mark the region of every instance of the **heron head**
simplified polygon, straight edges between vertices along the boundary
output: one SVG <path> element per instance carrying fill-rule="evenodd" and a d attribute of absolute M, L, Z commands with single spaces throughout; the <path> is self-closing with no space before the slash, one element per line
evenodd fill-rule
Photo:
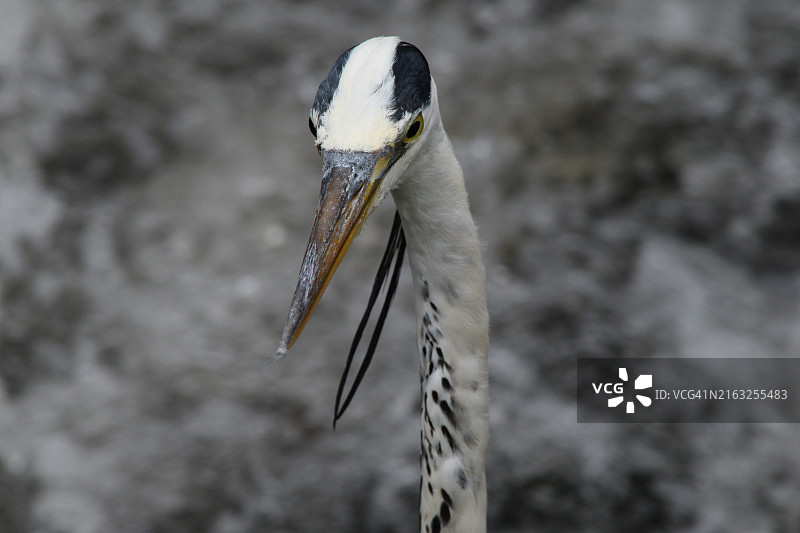
<path fill-rule="evenodd" d="M 319 202 L 294 296 L 277 355 L 281 357 L 296 340 L 353 240 L 368 217 L 390 190 L 398 185 L 408 164 L 418 155 L 430 130 L 426 125 L 435 121 L 435 89 L 426 59 L 417 48 L 395 37 L 376 37 L 343 52 L 320 85 L 310 112 L 309 125 L 322 159 L 322 182 Z"/>

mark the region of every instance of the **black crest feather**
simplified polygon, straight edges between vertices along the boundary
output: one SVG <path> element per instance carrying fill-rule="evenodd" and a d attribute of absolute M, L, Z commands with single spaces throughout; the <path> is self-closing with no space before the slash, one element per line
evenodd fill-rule
<path fill-rule="evenodd" d="M 341 418 L 351 401 L 371 362 L 390 306 L 397 287 L 402 266 L 406 243 L 399 213 L 396 212 L 389 239 L 375 279 L 373 285 L 368 304 L 352 342 L 345 366 L 338 387 L 335 404 L 333 425 L 334 429 L 339 418 Z M 364 330 L 378 296 L 389 274 L 394 258 L 394 265 L 385 298 L 366 352 L 349 391 L 343 403 L 341 403 L 342 395 L 353 360 Z"/>

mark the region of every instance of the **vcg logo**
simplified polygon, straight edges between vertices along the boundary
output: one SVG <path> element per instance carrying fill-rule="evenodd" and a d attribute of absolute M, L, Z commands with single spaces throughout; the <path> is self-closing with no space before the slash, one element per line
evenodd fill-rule
<path fill-rule="evenodd" d="M 614 396 L 608 399 L 608 407 L 614 408 L 626 402 L 626 413 L 635 413 L 635 402 L 631 399 L 625 402 L 625 383 L 628 382 L 628 374 L 626 368 L 620 366 L 618 375 L 621 382 L 609 383 L 592 383 L 593 391 L 597 394 L 603 393 Z M 652 388 L 652 374 L 643 374 L 638 376 L 634 382 L 634 390 L 642 390 Z M 649 396 L 642 394 L 634 394 L 635 398 L 642 406 L 647 407 L 651 405 L 652 400 Z"/>

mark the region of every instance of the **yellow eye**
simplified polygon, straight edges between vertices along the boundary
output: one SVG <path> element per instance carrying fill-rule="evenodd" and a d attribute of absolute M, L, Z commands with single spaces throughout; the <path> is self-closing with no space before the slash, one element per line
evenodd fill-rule
<path fill-rule="evenodd" d="M 421 112 L 409 126 L 404 137 L 403 142 L 408 143 L 413 141 L 417 139 L 420 135 L 423 129 L 424 125 L 424 121 Z"/>

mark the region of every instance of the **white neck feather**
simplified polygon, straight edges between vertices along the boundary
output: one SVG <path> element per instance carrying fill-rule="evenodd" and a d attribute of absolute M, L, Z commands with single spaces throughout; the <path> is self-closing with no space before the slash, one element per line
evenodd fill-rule
<path fill-rule="evenodd" d="M 484 269 L 476 229 L 470 214 L 462 172 L 441 122 L 438 111 L 434 106 L 424 146 L 405 171 L 403 180 L 393 192 L 407 240 L 409 259 L 415 290 L 423 403 L 422 412 L 422 443 L 421 532 L 437 532 L 482 533 L 486 531 L 486 487 L 484 463 L 489 433 L 488 409 L 489 405 L 487 361 L 489 341 Z"/>

